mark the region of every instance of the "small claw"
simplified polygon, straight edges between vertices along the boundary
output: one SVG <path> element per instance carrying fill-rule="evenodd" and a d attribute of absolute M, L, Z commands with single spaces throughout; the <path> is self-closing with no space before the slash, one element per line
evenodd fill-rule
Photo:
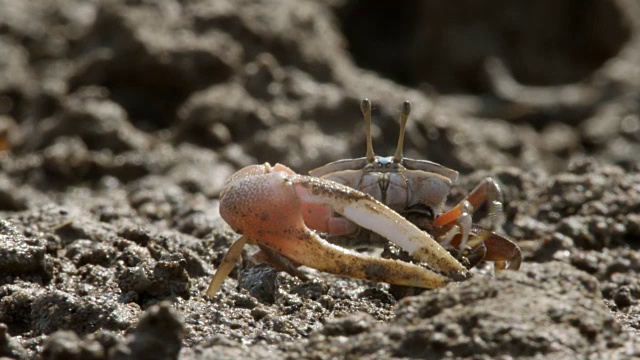
<path fill-rule="evenodd" d="M 486 229 L 474 223 L 472 233 L 465 247 L 472 250 L 467 257 L 469 264 L 469 268 L 473 268 L 481 261 L 488 261 L 494 263 L 494 267 L 497 271 L 504 270 L 519 270 L 522 260 L 522 254 L 520 249 L 514 242 L 503 236 L 492 231 Z M 439 238 L 444 240 L 440 242 L 442 246 L 463 250 L 461 245 L 462 237 L 458 230 L 458 226 L 454 226 Z M 450 237 L 446 243 L 447 237 Z"/>
<path fill-rule="evenodd" d="M 522 254 L 520 248 L 510 240 L 493 232 L 487 231 L 478 235 L 483 238 L 483 241 L 487 249 L 484 261 L 494 261 L 497 270 L 501 270 L 505 269 L 512 270 L 517 270 L 520 268 L 522 260 Z"/>
<path fill-rule="evenodd" d="M 403 285 L 431 288 L 442 286 L 448 282 L 465 280 L 472 275 L 454 258 L 434 240 L 389 208 L 366 194 L 334 182 L 277 171 L 272 173 L 279 165 L 272 167 L 266 163 L 246 171 L 251 176 L 239 177 L 229 183 L 222 196 L 220 209 L 221 215 L 234 230 L 253 239 L 296 262 L 322 271 L 344 276 Z M 305 225 L 302 204 L 324 204 L 359 225 L 375 232 L 392 241 L 416 258 L 432 267 L 435 271 L 413 264 L 395 260 L 378 258 L 355 253 L 328 243 Z"/>

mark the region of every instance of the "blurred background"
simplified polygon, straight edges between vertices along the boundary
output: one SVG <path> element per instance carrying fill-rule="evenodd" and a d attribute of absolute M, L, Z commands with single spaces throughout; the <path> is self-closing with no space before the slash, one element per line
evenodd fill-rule
<path fill-rule="evenodd" d="M 370 98 L 374 105 L 374 143 L 378 154 L 391 154 L 396 144 L 400 103 L 406 99 L 413 101 L 414 111 L 408 128 L 406 156 L 436 161 L 465 172 L 497 166 L 534 167 L 553 173 L 563 170 L 572 157 L 587 155 L 633 169 L 640 158 L 640 121 L 638 117 L 638 4 L 626 0 L 495 1 L 488 4 L 475 1 L 441 2 L 330 0 L 320 2 L 268 1 L 83 1 L 65 0 L 28 2 L 1 0 L 0 7 L 0 121 L 3 149 L 13 154 L 42 153 L 65 163 L 66 172 L 52 175 L 90 180 L 107 175 L 126 181 L 152 171 L 144 154 L 161 144 L 191 145 L 214 152 L 219 163 L 228 163 L 233 168 L 260 161 L 282 162 L 302 172 L 333 160 L 364 155 L 363 127 L 358 103 L 361 98 Z M 109 155 L 120 155 L 117 163 L 110 163 Z M 58 173 L 56 162 L 49 170 Z"/>

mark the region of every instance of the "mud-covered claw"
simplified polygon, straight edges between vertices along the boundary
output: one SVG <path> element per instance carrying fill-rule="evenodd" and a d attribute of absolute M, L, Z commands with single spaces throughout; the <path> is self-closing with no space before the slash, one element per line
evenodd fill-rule
<path fill-rule="evenodd" d="M 466 256 L 470 268 L 474 267 L 481 261 L 489 261 L 494 263 L 494 267 L 496 271 L 505 270 L 519 270 L 522 262 L 522 254 L 520 249 L 514 242 L 503 236 L 480 226 L 474 223 L 472 231 L 473 233 L 466 245 L 468 253 Z M 445 246 L 457 249 L 461 248 L 461 235 L 458 234 Z"/>

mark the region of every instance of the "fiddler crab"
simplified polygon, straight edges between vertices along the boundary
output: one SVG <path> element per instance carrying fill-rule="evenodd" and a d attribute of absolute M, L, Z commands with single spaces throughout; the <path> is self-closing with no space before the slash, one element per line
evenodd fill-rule
<path fill-rule="evenodd" d="M 447 211 L 442 211 L 452 184 L 457 180 L 458 172 L 433 162 L 403 158 L 404 133 L 411 106 L 407 100 L 402 106 L 400 135 L 395 154 L 390 157 L 375 156 L 371 136 L 371 102 L 365 98 L 360 105 L 365 120 L 367 149 L 366 157 L 336 161 L 311 171 L 309 176 L 300 175 L 281 164 L 250 165 L 240 170 L 228 179 L 220 196 L 220 214 L 233 230 L 242 235 L 228 250 L 205 294 L 213 297 L 235 265 L 246 243 L 257 245 L 262 249 L 258 255 L 280 269 L 295 271 L 301 265 L 342 276 L 411 287 L 436 288 L 451 282 L 463 281 L 473 276 L 469 270 L 483 260 L 493 262 L 495 271 L 506 269 L 517 270 L 521 263 L 521 252 L 516 244 L 493 231 L 502 213 L 501 190 L 493 178 L 486 178 L 458 204 Z M 327 241 L 334 237 L 373 233 L 392 242 L 407 253 L 412 261 L 378 257 L 352 251 Z M 490 224 L 487 229 L 472 223 L 472 213 L 486 203 Z"/>

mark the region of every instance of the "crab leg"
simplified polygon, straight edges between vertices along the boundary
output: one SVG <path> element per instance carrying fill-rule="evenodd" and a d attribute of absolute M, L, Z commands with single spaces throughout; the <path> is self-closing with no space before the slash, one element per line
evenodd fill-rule
<path fill-rule="evenodd" d="M 458 248 L 462 250 L 466 245 L 470 235 L 472 226 L 472 214 L 474 209 L 467 200 L 463 200 L 455 209 L 460 209 L 460 213 L 456 220 L 458 226 L 452 226 L 443 237 L 441 244 L 445 246 L 449 245 L 454 237 L 459 234 L 461 235 L 461 240 Z"/>
<path fill-rule="evenodd" d="M 512 242 L 497 234 L 487 231 L 487 235 L 480 234 L 481 236 L 486 237 L 483 241 L 487 248 L 487 252 L 484 260 L 489 261 L 494 261 L 496 269 L 501 270 L 506 269 L 513 270 L 517 270 L 520 268 L 522 260 L 522 254 L 520 248 Z"/>
<path fill-rule="evenodd" d="M 296 262 L 322 271 L 344 276 L 403 285 L 431 288 L 442 286 L 451 281 L 460 281 L 469 277 L 470 273 L 453 257 L 430 237 L 389 208 L 368 195 L 343 185 L 320 179 L 291 174 L 277 169 L 279 165 L 272 167 L 266 164 L 246 171 L 251 175 L 243 178 L 237 177 L 229 183 L 221 198 L 220 214 L 234 230 L 283 255 Z M 352 252 L 329 243 L 305 225 L 302 209 L 302 203 L 312 203 L 326 205 L 355 223 L 379 234 L 394 242 L 419 260 L 428 264 L 433 271 L 417 265 L 389 259 L 377 258 Z M 261 171 L 264 175 L 255 175 Z"/>
<path fill-rule="evenodd" d="M 243 236 L 232 244 L 220 264 L 206 292 L 206 295 L 213 297 L 220 288 L 224 280 L 232 270 L 240 256 L 245 245 L 249 240 L 247 237 Z"/>
<path fill-rule="evenodd" d="M 489 210 L 489 216 L 492 220 L 492 229 L 497 225 L 497 221 L 502 212 L 502 204 L 501 200 L 502 194 L 500 188 L 494 179 L 489 177 L 484 179 L 480 184 L 469 193 L 467 197 L 462 200 L 454 207 L 437 217 L 434 221 L 434 225 L 441 227 L 456 221 L 462 215 L 466 212 L 474 213 L 483 203 L 488 202 Z"/>
<path fill-rule="evenodd" d="M 446 212 L 437 217 L 434 221 L 434 225 L 438 227 L 442 227 L 454 222 L 456 222 L 457 226 L 452 227 L 444 237 L 443 243 L 449 243 L 455 235 L 461 234 L 462 238 L 460 249 L 465 247 L 471 231 L 472 221 L 472 214 L 484 203 L 488 203 L 488 215 L 491 221 L 490 230 L 496 228 L 502 213 L 502 204 L 501 200 L 502 194 L 499 186 L 492 178 L 488 177 L 483 180 L 470 194 L 454 207 Z"/>

